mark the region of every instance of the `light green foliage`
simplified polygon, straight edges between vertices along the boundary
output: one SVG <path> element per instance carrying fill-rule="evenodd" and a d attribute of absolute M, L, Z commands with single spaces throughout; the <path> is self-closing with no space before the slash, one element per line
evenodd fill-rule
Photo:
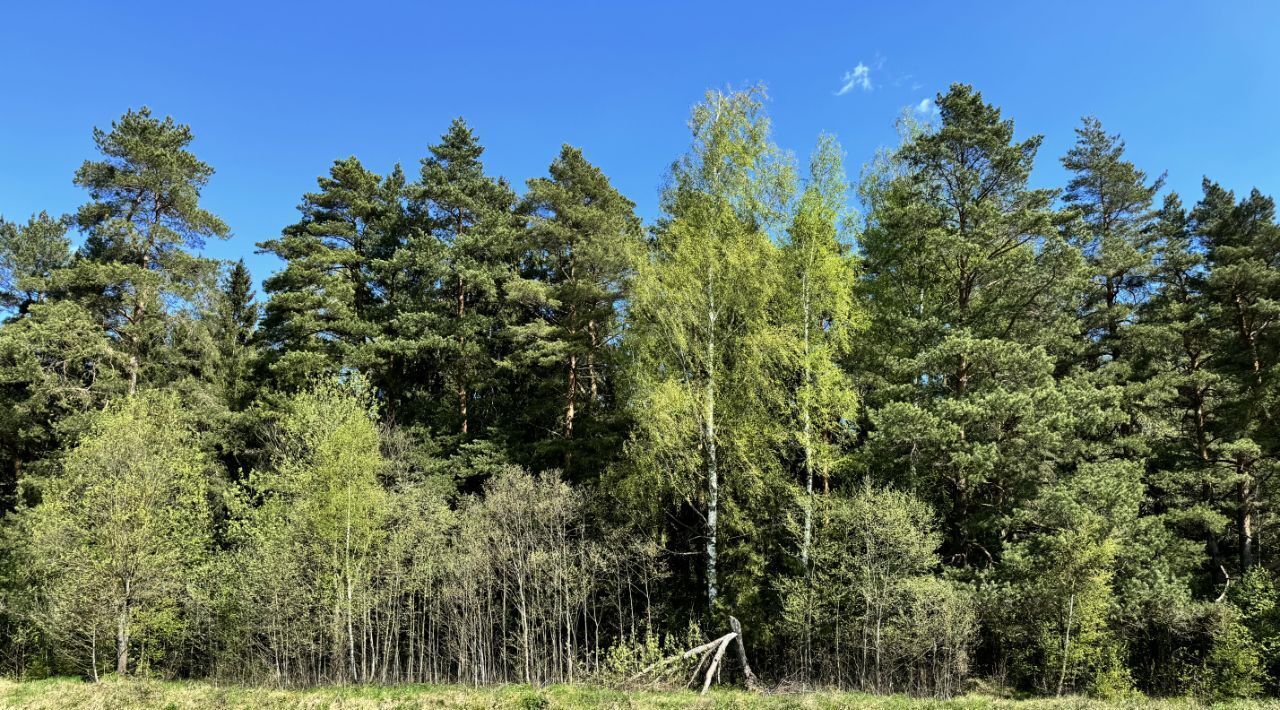
<path fill-rule="evenodd" d="M 835 495 L 821 500 L 809 574 L 784 584 L 786 625 L 802 676 L 822 678 L 825 682 L 884 692 L 907 688 L 920 692 L 951 695 L 967 672 L 976 618 L 970 597 L 957 585 L 935 576 L 940 537 L 928 506 L 906 493 L 867 486 L 855 489 L 849 496 Z"/>
<path fill-rule="evenodd" d="M 1055 485 L 1048 488 L 1021 514 L 1020 524 L 1028 531 L 1025 538 L 1009 545 L 1001 574 L 1010 586 L 989 592 L 993 621 L 1012 660 L 1011 672 L 1039 685 L 1042 692 L 1060 695 L 1066 692 L 1126 693 L 1121 646 L 1108 626 L 1113 608 L 1114 571 L 1122 548 L 1131 538 L 1142 495 L 1139 468 L 1127 461 L 1084 464 Z"/>
<path fill-rule="evenodd" d="M 1218 701 L 1236 698 L 1248 698 L 1257 695 L 1261 688 L 1262 671 L 1258 652 L 1251 642 L 1249 631 L 1241 622 L 1239 612 L 1230 606 L 1218 606 L 1206 613 L 1204 633 L 1208 638 L 1208 649 L 1198 657 L 1185 660 L 1182 667 L 1182 690 L 1195 697 Z"/>
<path fill-rule="evenodd" d="M 796 444 L 800 484 L 804 486 L 800 547 L 801 562 L 807 564 L 811 539 L 816 476 L 821 476 L 823 492 L 830 489 L 830 469 L 850 443 L 859 400 L 852 379 L 840 364 L 849 355 L 856 332 L 864 325 L 862 307 L 854 299 L 855 267 L 848 236 L 851 217 L 845 206 L 848 191 L 841 148 L 832 136 L 823 135 L 811 161 L 809 179 L 795 209 L 795 213 L 780 254 L 781 272 L 776 312 L 783 362 L 777 377 L 788 384 L 790 416 L 787 423 Z"/>
<path fill-rule="evenodd" d="M 1052 696 L 1029 704 L 1084 707 L 1176 694 L 1227 700 L 1280 690 L 1274 499 L 1280 464 L 1280 230 L 1272 199 L 1210 182 L 1190 209 L 1129 160 L 1123 141 L 1086 117 L 1062 162 L 1068 173 L 1060 191 L 1032 180 L 1041 137 L 1017 138 L 1013 122 L 968 85 L 938 95 L 936 117 L 899 121 L 900 146 L 879 153 L 859 184 L 864 219 L 853 220 L 839 143 L 822 135 L 804 177 L 774 141 L 762 87 L 708 93 L 689 118 L 690 149 L 673 163 L 647 238 L 632 204 L 580 150 L 566 146 L 522 198 L 486 169 L 477 135 L 459 118 L 430 150 L 416 178 L 373 172 L 354 157 L 338 160 L 301 201 L 299 220 L 259 246 L 285 262 L 268 280 L 261 314 L 247 267 L 200 257 L 203 240 L 228 236 L 228 227 L 201 205 L 212 170 L 193 155 L 191 129 L 140 109 L 93 134 L 100 153 L 75 174 L 90 199 L 75 216 L 84 244 L 72 255 L 70 221 L 39 212 L 26 223 L 0 223 L 0 671 L 30 675 L 126 673 L 289 686 L 344 683 L 346 691 L 290 691 L 149 683 L 0 685 L 0 704 L 387 705 L 877 705 L 866 695 L 618 692 L 582 686 L 584 680 L 640 689 L 684 685 L 704 659 L 679 654 L 739 628 L 756 681 L 731 646 L 715 672 L 721 682 L 953 696 L 976 687 L 1001 695 L 962 701 L 1011 707 L 1024 692 Z M 503 689 L 385 688 L 386 683 L 526 684 Z"/>
<path fill-rule="evenodd" d="M 779 215 L 790 169 L 771 142 L 759 89 L 725 95 L 714 91 L 694 111 L 690 124 L 694 140 L 689 154 L 676 163 L 662 202 L 668 214 L 656 230 L 653 251 L 637 272 L 628 311 L 631 322 L 628 344 L 631 418 L 636 422 L 629 448 L 633 476 L 628 483 L 634 500 L 656 515 L 661 507 L 687 505 L 701 518 L 705 601 L 714 611 L 721 586 L 722 555 L 726 564 L 723 587 L 731 596 L 726 606 L 743 614 L 763 584 L 764 549 L 746 543 L 720 550 L 720 538 L 737 541 L 768 535 L 763 527 L 778 523 L 765 510 L 788 495 L 791 483 L 780 477 L 780 453 L 785 432 L 774 414 L 784 399 L 772 374 L 782 351 L 770 312 L 779 289 L 779 250 L 764 230 Z"/>
<path fill-rule="evenodd" d="M 90 429 L 68 453 L 55 475 L 31 483 L 39 488 L 40 503 L 21 517 L 30 537 L 25 552 L 30 576 L 41 592 L 32 602 L 32 613 L 75 668 L 93 676 L 112 668 L 121 673 L 173 663 L 184 651 L 202 574 L 208 555 L 212 525 L 210 472 L 207 460 L 195 446 L 192 423 L 173 395 L 151 393 L 124 399 L 96 417 Z"/>
<path fill-rule="evenodd" d="M 357 663 L 357 646 L 362 644 L 374 592 L 372 584 L 378 547 L 384 542 L 389 498 L 377 479 L 383 465 L 377 429 L 368 395 L 357 385 L 332 383 L 318 385 L 291 398 L 279 424 L 272 470 L 255 472 L 250 481 L 250 496 L 261 501 L 244 522 L 241 532 L 249 610 L 276 657 L 308 648 L 335 678 L 358 681 L 367 677 L 368 667 Z"/>
<path fill-rule="evenodd" d="M 1230 590 L 1230 600 L 1240 611 L 1241 622 L 1249 631 L 1253 640 L 1252 646 L 1256 651 L 1263 669 L 1267 672 L 1269 688 L 1273 693 L 1280 674 L 1280 599 L 1272 572 L 1261 568 L 1254 568 L 1244 575 L 1240 582 Z"/>

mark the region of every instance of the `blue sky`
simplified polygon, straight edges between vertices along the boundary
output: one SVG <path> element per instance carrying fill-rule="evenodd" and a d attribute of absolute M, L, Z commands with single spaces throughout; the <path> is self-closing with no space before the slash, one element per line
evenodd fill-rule
<path fill-rule="evenodd" d="M 196 153 L 218 170 L 206 192 L 206 204 L 230 224 L 235 236 L 206 250 L 223 259 L 245 255 L 259 280 L 276 264 L 267 256 L 251 256 L 254 244 L 295 220 L 298 199 L 334 159 L 354 154 L 377 171 L 401 161 L 410 172 L 454 116 L 466 116 L 486 146 L 489 168 L 518 185 L 543 172 L 563 142 L 581 146 L 649 220 L 654 217 L 662 172 L 687 143 L 685 117 L 706 88 L 764 81 L 769 87 L 777 140 L 804 160 L 820 130 L 839 135 L 854 175 L 878 147 L 894 143 L 894 118 L 957 81 L 973 84 L 1015 120 L 1019 135 L 1046 135 L 1034 180 L 1039 186 L 1062 183 L 1061 157 L 1082 114 L 1093 114 L 1128 141 L 1131 158 L 1151 174 L 1169 171 L 1169 185 L 1193 202 L 1204 174 L 1234 189 L 1280 193 L 1280 141 L 1275 132 L 1280 95 L 1280 2 L 990 2 L 842 3 L 578 2 L 332 3 L 67 3 L 13 2 L 0 15 L 0 214 L 12 221 L 37 211 L 70 212 L 85 198 L 70 182 L 76 166 L 93 154 L 90 130 L 141 104 L 193 125 Z"/>

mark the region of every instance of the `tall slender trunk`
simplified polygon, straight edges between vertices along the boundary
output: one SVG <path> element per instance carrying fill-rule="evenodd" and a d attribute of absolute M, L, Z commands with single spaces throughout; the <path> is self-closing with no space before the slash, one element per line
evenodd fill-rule
<path fill-rule="evenodd" d="M 466 342 L 465 337 L 459 337 L 459 356 L 457 394 L 459 405 L 459 412 L 461 421 L 460 430 L 463 435 L 467 435 L 469 430 L 468 411 L 468 394 L 466 386 L 465 367 L 465 357 L 462 353 Z M 465 315 L 465 282 L 461 274 L 458 279 L 457 302 L 457 312 L 460 329 L 463 325 L 462 321 Z"/>
<path fill-rule="evenodd" d="M 129 657 L 130 625 L 131 606 L 130 602 L 131 584 L 127 579 L 124 584 L 124 597 L 121 603 L 120 613 L 117 621 L 116 644 L 116 672 L 120 675 L 127 675 L 128 671 Z"/>
<path fill-rule="evenodd" d="M 707 585 L 708 607 L 713 611 L 718 592 L 717 583 L 718 552 L 717 547 L 719 488 L 716 431 L 716 343 L 715 332 L 717 316 L 712 285 L 709 280 L 708 287 L 709 294 L 707 356 L 707 370 L 708 380 L 706 390 L 704 418 L 704 436 L 707 448 L 708 508 L 706 521 L 707 525 Z"/>
<path fill-rule="evenodd" d="M 801 560 L 804 567 L 808 568 L 812 534 L 812 528 L 814 485 L 813 448 L 811 438 L 811 413 L 812 383 L 810 344 L 810 317 L 811 309 L 808 276 L 807 272 L 802 278 L 802 292 L 804 325 L 803 330 L 803 379 L 802 386 L 804 394 L 800 399 L 803 421 L 803 438 L 806 496 L 804 514 L 804 524 Z"/>
<path fill-rule="evenodd" d="M 1064 635 L 1061 667 L 1057 687 L 1057 695 L 1061 696 L 1063 692 L 1068 668 L 1068 663 L 1071 633 L 1071 628 L 1073 623 L 1074 605 L 1074 599 L 1075 595 L 1073 591 L 1069 597 L 1065 631 Z"/>

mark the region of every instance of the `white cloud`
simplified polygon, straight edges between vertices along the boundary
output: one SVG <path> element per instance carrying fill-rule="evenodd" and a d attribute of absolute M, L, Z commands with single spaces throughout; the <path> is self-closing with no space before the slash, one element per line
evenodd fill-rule
<path fill-rule="evenodd" d="M 914 106 L 914 111 L 919 114 L 927 118 L 937 117 L 941 112 L 931 98 L 926 97 Z"/>
<path fill-rule="evenodd" d="M 843 84 L 839 90 L 834 93 L 838 96 L 846 94 L 855 88 L 859 88 L 863 91 L 871 91 L 873 87 L 870 77 L 870 68 L 866 65 L 860 62 L 852 71 L 847 71 L 843 78 Z"/>

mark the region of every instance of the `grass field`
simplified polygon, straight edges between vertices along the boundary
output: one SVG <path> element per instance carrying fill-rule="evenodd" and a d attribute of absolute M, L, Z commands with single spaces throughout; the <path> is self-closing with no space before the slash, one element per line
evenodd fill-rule
<path fill-rule="evenodd" d="M 1115 703 L 1079 698 L 1012 700 L 972 695 L 945 701 L 834 692 L 756 694 L 733 690 L 715 690 L 703 697 L 691 692 L 638 691 L 630 692 L 582 685 L 535 688 L 516 686 L 474 689 L 469 687 L 420 685 L 336 687 L 290 690 L 237 686 L 223 686 L 202 682 L 171 682 L 109 679 L 99 683 L 63 678 L 22 682 L 0 679 L 0 708 L 28 708 L 55 710 L 74 708 L 113 710 L 120 708 L 158 708 L 180 710 L 201 708 L 332 709 L 386 710 L 420 708 L 513 708 L 517 709 L 596 708 L 674 709 L 679 708 L 855 708 L 906 710 L 1010 708 L 1020 710 L 1127 707 L 1190 708 L 1199 706 L 1191 700 L 1135 700 Z M 1275 703 L 1236 702 L 1230 708 L 1278 707 Z"/>

